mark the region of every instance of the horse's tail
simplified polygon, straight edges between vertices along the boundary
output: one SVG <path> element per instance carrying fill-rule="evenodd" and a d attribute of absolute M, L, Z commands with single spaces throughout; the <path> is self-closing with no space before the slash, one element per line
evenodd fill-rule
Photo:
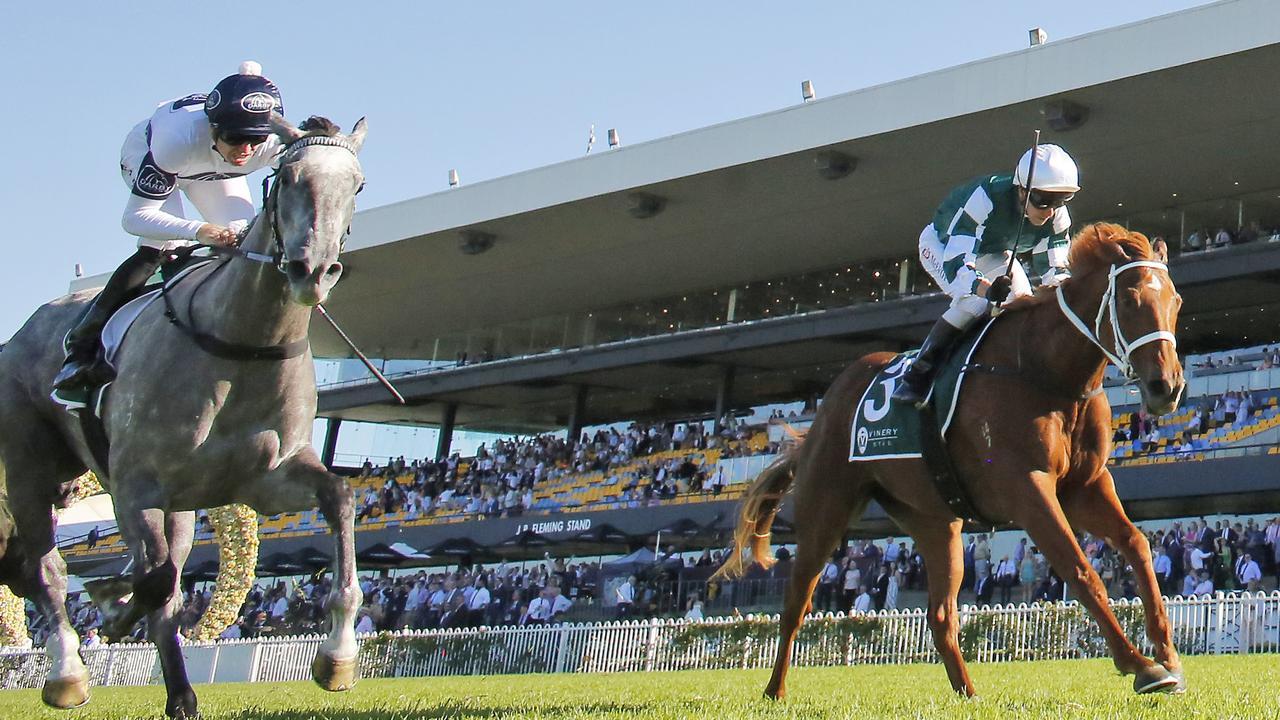
<path fill-rule="evenodd" d="M 798 433 L 790 431 L 797 443 L 764 470 L 755 480 L 747 491 L 741 503 L 738 522 L 734 534 L 734 547 L 724 563 L 713 575 L 712 579 L 732 579 L 743 575 L 752 562 L 768 570 L 776 561 L 769 551 L 772 523 L 780 507 L 782 498 L 794 483 L 796 460 L 802 438 Z M 748 563 L 748 552 L 752 561 Z"/>

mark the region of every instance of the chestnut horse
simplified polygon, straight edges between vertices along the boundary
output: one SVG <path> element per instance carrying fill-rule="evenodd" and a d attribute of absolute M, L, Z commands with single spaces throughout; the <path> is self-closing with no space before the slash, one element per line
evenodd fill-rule
<path fill-rule="evenodd" d="M 1181 667 L 1153 570 L 1148 542 L 1125 515 L 1106 464 L 1111 447 L 1111 409 L 1100 388 L 1108 361 L 1138 382 L 1146 411 L 1158 416 L 1175 409 L 1185 384 L 1173 337 L 1181 301 L 1164 264 L 1154 260 L 1148 238 L 1112 224 L 1094 224 L 1077 233 L 1070 251 L 1071 278 L 1054 288 L 1014 301 L 989 330 L 973 362 L 1005 369 L 998 373 L 971 373 L 965 383 L 947 439 L 951 459 L 978 512 L 986 518 L 1022 526 L 1099 625 L 1119 672 L 1134 675 L 1135 692 L 1174 691 L 1182 687 Z M 875 353 L 859 359 L 833 382 L 803 442 L 759 475 L 743 499 L 732 559 L 719 571 L 728 578 L 744 571 L 748 552 L 759 565 L 771 565 L 769 531 L 784 495 L 794 483 L 797 548 L 782 617 L 776 662 L 764 695 L 782 699 L 793 644 L 821 570 L 851 521 L 859 517 L 874 498 L 916 542 L 925 561 L 928 584 L 928 624 L 954 691 L 971 697 L 977 692 L 960 653 L 957 596 L 963 576 L 962 524 L 933 484 L 923 461 L 914 458 L 849 463 L 851 423 L 856 405 L 876 373 L 894 358 L 890 353 Z M 1146 658 L 1126 637 L 1109 606 L 1106 590 L 1076 541 L 1072 527 L 1099 536 L 1121 552 L 1136 574 L 1156 661 Z"/>

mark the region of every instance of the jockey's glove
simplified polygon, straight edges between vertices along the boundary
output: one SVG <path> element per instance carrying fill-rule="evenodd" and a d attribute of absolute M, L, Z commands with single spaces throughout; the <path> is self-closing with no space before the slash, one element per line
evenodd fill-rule
<path fill-rule="evenodd" d="M 1056 287 L 1064 280 L 1070 277 L 1070 271 L 1066 268 L 1058 268 L 1054 267 L 1049 269 L 1041 278 L 1040 284 L 1044 287 Z"/>
<path fill-rule="evenodd" d="M 985 297 L 991 302 L 998 305 L 1006 300 L 1011 292 L 1012 278 L 1007 275 L 1002 275 L 992 280 Z"/>

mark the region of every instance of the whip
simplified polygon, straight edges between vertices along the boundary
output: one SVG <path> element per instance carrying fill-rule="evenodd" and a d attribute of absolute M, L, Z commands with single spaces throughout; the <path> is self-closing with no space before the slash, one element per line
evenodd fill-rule
<path fill-rule="evenodd" d="M 318 304 L 314 307 L 332 328 L 351 349 L 365 366 L 379 382 L 395 399 L 401 405 L 407 404 L 404 398 L 392 384 L 371 362 L 358 348 L 351 339 L 347 336 L 328 312 L 322 305 Z"/>

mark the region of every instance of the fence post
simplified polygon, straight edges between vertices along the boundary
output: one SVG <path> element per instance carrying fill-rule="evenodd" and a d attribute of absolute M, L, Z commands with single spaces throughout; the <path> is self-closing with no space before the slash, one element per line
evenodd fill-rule
<path fill-rule="evenodd" d="M 102 686 L 106 687 L 112 684 L 112 672 L 115 665 L 115 660 L 117 652 L 115 644 L 107 645 L 107 654 L 106 667 L 104 672 Z"/>
<path fill-rule="evenodd" d="M 656 663 L 657 645 L 660 619 L 654 618 L 648 621 L 648 629 L 647 636 L 644 668 L 645 672 L 652 672 L 655 668 Z"/>
<path fill-rule="evenodd" d="M 250 662 L 250 669 L 248 682 L 258 682 L 262 649 L 262 641 L 255 639 L 252 645 L 253 650 Z"/>
<path fill-rule="evenodd" d="M 560 673 L 568 671 L 568 647 L 569 631 L 570 625 L 566 624 L 559 625 L 559 640 L 557 646 L 555 663 L 554 664 L 554 672 Z"/>

